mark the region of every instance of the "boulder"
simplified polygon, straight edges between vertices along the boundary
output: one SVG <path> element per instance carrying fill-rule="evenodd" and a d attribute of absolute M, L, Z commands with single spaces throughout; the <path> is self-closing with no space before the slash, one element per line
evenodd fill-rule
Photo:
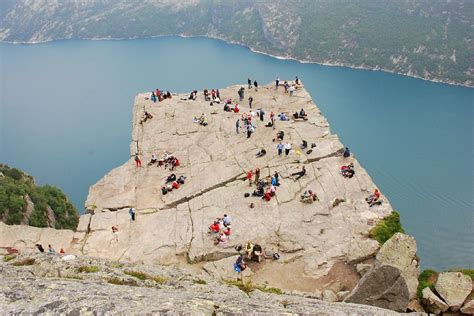
<path fill-rule="evenodd" d="M 357 272 L 362 276 L 364 276 L 366 272 L 370 271 L 369 270 L 372 266 L 371 264 L 359 263 L 361 264 L 357 264 L 356 267 Z"/>
<path fill-rule="evenodd" d="M 420 272 L 419 270 L 418 261 L 416 257 L 417 246 L 414 238 L 405 234 L 400 233 L 396 233 L 387 241 L 383 245 L 377 254 L 376 259 L 380 263 L 393 266 L 399 269 L 404 277 L 408 287 L 410 299 L 415 299 L 418 285 L 418 277 Z"/>
<path fill-rule="evenodd" d="M 354 290 L 346 297 L 345 302 L 369 305 L 375 306 L 401 312 L 405 312 L 409 301 L 409 293 L 406 281 L 401 272 L 398 268 L 388 265 L 377 264 L 365 274 L 363 278 L 359 282 Z"/>
<path fill-rule="evenodd" d="M 426 307 L 429 312 L 437 314 L 447 311 L 449 307 L 446 303 L 442 301 L 439 297 L 435 295 L 429 287 L 427 287 L 423 289 L 422 294 L 422 301 Z"/>
<path fill-rule="evenodd" d="M 418 299 L 414 299 L 410 301 L 407 308 L 408 311 L 415 312 L 424 313 L 425 311 L 424 307 L 422 305 Z"/>
<path fill-rule="evenodd" d="M 322 291 L 322 297 L 323 301 L 331 302 L 335 302 L 338 301 L 338 297 L 337 296 L 332 290 L 327 289 Z"/>
<path fill-rule="evenodd" d="M 465 300 L 472 290 L 472 281 L 470 277 L 460 272 L 444 272 L 439 274 L 435 287 L 436 290 L 442 299 L 448 304 L 452 311 L 456 311 L 460 309 Z"/>
<path fill-rule="evenodd" d="M 466 302 L 460 309 L 462 313 L 474 315 L 474 299 Z"/>

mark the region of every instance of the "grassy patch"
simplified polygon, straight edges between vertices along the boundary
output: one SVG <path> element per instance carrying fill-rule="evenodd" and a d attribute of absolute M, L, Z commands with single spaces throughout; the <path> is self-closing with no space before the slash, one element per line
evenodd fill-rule
<path fill-rule="evenodd" d="M 422 292 L 424 288 L 429 287 L 434 290 L 434 286 L 436 282 L 438 276 L 438 272 L 435 271 L 430 269 L 428 269 L 421 272 L 418 279 L 419 280 L 419 284 L 417 290 L 417 296 L 420 300 L 422 297 Z"/>
<path fill-rule="evenodd" d="M 76 275 L 68 275 L 64 276 L 64 278 L 69 279 L 83 280 L 84 278 L 82 276 Z"/>
<path fill-rule="evenodd" d="M 208 283 L 204 280 L 200 279 L 195 279 L 192 281 L 196 284 L 206 284 Z"/>
<path fill-rule="evenodd" d="M 372 238 L 376 240 L 381 244 L 383 244 L 389 239 L 396 233 L 399 232 L 404 233 L 404 230 L 400 222 L 400 217 L 399 213 L 394 211 L 394 212 L 377 223 L 375 227 L 370 230 L 369 235 Z"/>
<path fill-rule="evenodd" d="M 11 265 L 18 266 L 29 266 L 34 264 L 35 263 L 35 259 L 31 258 L 26 258 L 16 262 L 11 263 L 13 264 Z"/>
<path fill-rule="evenodd" d="M 468 275 L 471 279 L 472 280 L 474 281 L 474 269 L 451 269 L 448 271 L 453 272 L 460 272 L 466 275 Z"/>
<path fill-rule="evenodd" d="M 107 279 L 107 282 L 111 284 L 117 285 L 121 285 L 136 286 L 138 285 L 136 281 L 132 280 L 125 280 L 115 277 Z"/>
<path fill-rule="evenodd" d="M 7 255 L 3 257 L 3 261 L 6 262 L 8 262 L 16 258 L 16 255 Z"/>
<path fill-rule="evenodd" d="M 255 285 L 249 280 L 246 282 L 241 281 L 237 280 L 224 280 L 224 283 L 238 287 L 239 289 L 247 294 L 248 294 L 255 290 L 260 290 L 260 291 L 279 295 L 282 294 L 282 290 L 278 288 L 269 287 L 266 285 Z"/>
<path fill-rule="evenodd" d="M 100 271 L 99 267 L 95 266 L 81 266 L 78 268 L 78 272 L 81 273 L 85 272 L 86 273 L 95 273 Z"/>
<path fill-rule="evenodd" d="M 110 265 L 111 268 L 115 268 L 116 269 L 121 268 L 125 265 L 124 264 L 117 262 L 112 262 Z"/>
<path fill-rule="evenodd" d="M 140 280 L 150 280 L 154 281 L 159 284 L 163 284 L 167 282 L 168 280 L 167 278 L 156 275 L 155 276 L 147 274 L 143 272 L 137 271 L 125 271 L 124 273 L 128 275 L 132 276 Z"/>

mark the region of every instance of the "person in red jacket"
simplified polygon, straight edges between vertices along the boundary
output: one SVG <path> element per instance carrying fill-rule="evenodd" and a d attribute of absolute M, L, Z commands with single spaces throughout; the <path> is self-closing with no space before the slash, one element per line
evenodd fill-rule
<path fill-rule="evenodd" d="M 253 175 L 252 170 L 249 170 L 247 174 L 247 175 L 246 179 L 249 181 L 249 185 L 250 187 L 252 183 L 252 179 Z"/>

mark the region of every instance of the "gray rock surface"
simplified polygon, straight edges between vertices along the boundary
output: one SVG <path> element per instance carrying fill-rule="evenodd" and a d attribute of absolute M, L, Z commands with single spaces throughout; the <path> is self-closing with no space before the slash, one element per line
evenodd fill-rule
<path fill-rule="evenodd" d="M 423 289 L 422 294 L 422 301 L 423 303 L 426 307 L 429 312 L 437 314 L 447 311 L 450 307 L 435 294 L 433 292 L 429 287 L 427 287 Z"/>
<path fill-rule="evenodd" d="M 447 304 L 451 309 L 452 311 L 456 311 L 460 309 L 465 300 L 472 290 L 472 281 L 470 277 L 460 272 L 444 272 L 439 274 L 437 281 L 435 285 L 435 289 L 440 296 Z"/>
<path fill-rule="evenodd" d="M 417 247 L 415 239 L 411 236 L 400 233 L 395 233 L 389 240 L 385 242 L 376 256 L 376 261 L 382 264 L 394 266 L 400 270 L 407 284 L 411 300 L 415 298 L 418 285 L 418 277 L 420 273 L 418 262 L 416 255 Z"/>
<path fill-rule="evenodd" d="M 376 256 L 375 262 L 369 270 L 365 272 L 366 265 L 358 264 L 355 269 L 362 272 L 363 276 L 356 287 L 344 301 L 372 305 L 391 309 L 399 311 L 406 311 L 409 300 L 415 297 L 418 284 L 419 267 L 416 257 L 416 242 L 413 237 L 400 233 L 396 233 L 388 240 L 382 246 Z"/>
<path fill-rule="evenodd" d="M 401 312 L 405 312 L 409 301 L 409 294 L 406 282 L 399 269 L 389 265 L 376 265 L 368 272 L 364 276 L 359 282 L 355 289 L 345 298 L 345 302 L 369 305 L 385 308 Z"/>
<path fill-rule="evenodd" d="M 80 257 L 70 261 L 62 260 L 58 255 L 40 254 L 21 255 L 7 262 L 0 260 L 0 273 L 2 277 L 0 284 L 0 310 L 6 314 L 37 314 L 41 313 L 56 314 L 143 314 L 148 313 L 174 315 L 229 315 L 255 314 L 266 315 L 311 314 L 336 315 L 399 315 L 398 313 L 373 307 L 351 304 L 329 303 L 316 299 L 295 295 L 284 294 L 280 295 L 254 290 L 247 295 L 236 287 L 202 276 L 193 276 L 178 268 L 127 263 L 123 263 L 88 257 Z M 34 260 L 34 264 L 16 266 L 27 259 Z M 95 270 L 86 272 L 86 268 Z"/>

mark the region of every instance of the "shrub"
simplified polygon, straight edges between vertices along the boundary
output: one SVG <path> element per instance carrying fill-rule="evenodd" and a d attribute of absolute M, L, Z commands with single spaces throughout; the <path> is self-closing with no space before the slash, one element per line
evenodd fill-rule
<path fill-rule="evenodd" d="M 417 290 L 417 296 L 420 300 L 422 297 L 422 292 L 424 288 L 429 287 L 433 290 L 436 280 L 437 280 L 438 272 L 435 271 L 430 269 L 426 269 L 420 273 L 419 278 L 418 276 L 419 284 Z"/>
<path fill-rule="evenodd" d="M 95 273 L 100 271 L 99 267 L 97 266 L 81 266 L 78 268 L 78 272 L 81 273 Z"/>
<path fill-rule="evenodd" d="M 4 256 L 3 260 L 4 262 L 8 262 L 16 258 L 16 255 L 7 255 L 5 256 Z"/>
<path fill-rule="evenodd" d="M 111 284 L 120 285 L 136 286 L 138 285 L 136 281 L 132 280 L 125 280 L 115 277 L 107 279 L 107 282 Z"/>
<path fill-rule="evenodd" d="M 26 258 L 19 261 L 13 262 L 12 265 L 17 266 L 29 266 L 34 264 L 35 263 L 35 259 L 33 258 Z"/>
<path fill-rule="evenodd" d="M 168 280 L 167 278 L 156 275 L 154 276 L 147 274 L 143 272 L 137 271 L 125 271 L 124 273 L 128 275 L 132 276 L 140 280 L 151 280 L 157 282 L 155 283 L 163 284 L 167 282 Z"/>
<path fill-rule="evenodd" d="M 268 287 L 266 286 L 268 285 L 255 285 L 249 280 L 246 282 L 241 281 L 237 280 L 224 280 L 224 283 L 231 285 L 236 286 L 241 290 L 247 294 L 248 294 L 255 290 L 260 290 L 260 291 L 279 295 L 282 294 L 282 290 L 278 288 Z"/>
<path fill-rule="evenodd" d="M 206 284 L 208 283 L 204 280 L 200 279 L 195 279 L 192 281 L 196 284 Z"/>
<path fill-rule="evenodd" d="M 381 244 L 383 244 L 389 239 L 396 233 L 399 232 L 404 233 L 404 230 L 400 222 L 400 216 L 398 212 L 393 211 L 391 214 L 380 221 L 370 230 L 369 235 L 372 238 L 376 240 Z"/>

